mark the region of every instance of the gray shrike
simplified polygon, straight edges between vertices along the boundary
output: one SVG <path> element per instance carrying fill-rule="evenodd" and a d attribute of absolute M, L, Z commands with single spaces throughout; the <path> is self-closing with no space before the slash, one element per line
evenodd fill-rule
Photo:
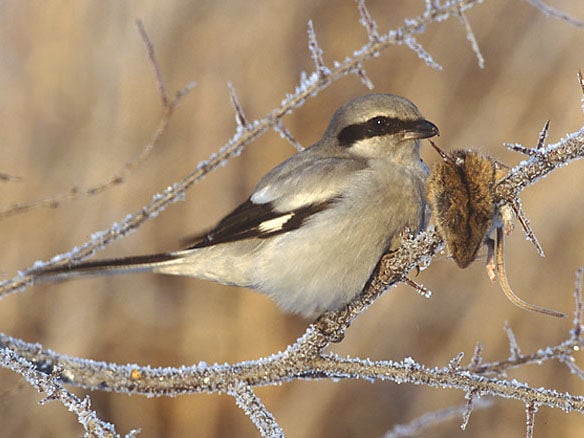
<path fill-rule="evenodd" d="M 438 127 L 423 118 L 414 104 L 405 98 L 389 94 L 372 94 L 351 100 L 337 110 L 323 136 L 317 143 L 284 161 L 263 177 L 249 198 L 219 222 L 215 228 L 199 237 L 190 248 L 158 254 L 92 261 L 69 266 L 44 269 L 35 273 L 35 282 L 62 280 L 80 276 L 146 272 L 195 277 L 224 284 L 251 288 L 271 296 L 284 310 L 309 317 L 340 308 L 361 292 L 380 258 L 387 251 L 399 248 L 401 232 L 407 227 L 414 233 L 426 228 L 429 214 L 426 203 L 425 184 L 429 170 L 419 155 L 420 140 L 438 135 Z"/>

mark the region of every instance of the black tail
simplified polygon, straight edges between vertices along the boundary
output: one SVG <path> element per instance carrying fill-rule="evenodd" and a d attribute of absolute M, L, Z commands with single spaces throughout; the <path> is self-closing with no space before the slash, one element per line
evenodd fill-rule
<path fill-rule="evenodd" d="M 152 272 L 157 267 L 166 262 L 176 260 L 177 256 L 170 253 L 159 253 L 161 254 L 134 256 L 120 258 L 96 260 L 77 264 L 53 267 L 44 269 L 40 269 L 32 273 L 35 283 L 51 282 L 60 281 L 85 276 L 110 275 L 127 273 L 148 272 Z"/>

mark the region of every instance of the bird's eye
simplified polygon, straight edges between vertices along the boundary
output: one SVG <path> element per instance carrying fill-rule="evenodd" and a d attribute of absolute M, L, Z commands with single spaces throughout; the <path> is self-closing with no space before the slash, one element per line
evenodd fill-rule
<path fill-rule="evenodd" d="M 382 116 L 372 118 L 369 122 L 373 125 L 376 126 L 382 126 L 386 124 L 387 122 L 387 118 Z"/>
<path fill-rule="evenodd" d="M 379 116 L 372 118 L 367 121 L 367 125 L 368 129 L 374 132 L 379 133 L 383 132 L 385 130 L 388 123 L 388 118 L 383 116 Z"/>

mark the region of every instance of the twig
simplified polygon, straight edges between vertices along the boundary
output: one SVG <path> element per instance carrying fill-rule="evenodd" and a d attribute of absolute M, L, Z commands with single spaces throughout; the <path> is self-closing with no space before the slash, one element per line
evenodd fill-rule
<path fill-rule="evenodd" d="M 584 157 L 584 126 L 577 131 L 568 135 L 556 144 L 549 145 L 542 150 L 542 154 L 537 156 L 533 156 L 529 159 L 520 163 L 505 176 L 494 188 L 495 201 L 499 204 L 512 204 L 521 191 L 537 182 L 539 179 L 574 160 L 580 159 Z"/>
<path fill-rule="evenodd" d="M 427 65 L 439 71 L 440 71 L 444 68 L 434 60 L 430 53 L 426 51 L 420 43 L 418 43 L 415 37 L 409 34 L 404 40 L 404 44 L 416 53 L 420 59 L 424 61 Z"/>
<path fill-rule="evenodd" d="M 470 44 L 472 49 L 476 56 L 479 68 L 483 69 L 485 65 L 485 61 L 479 47 L 478 42 L 470 24 L 466 16 L 461 9 L 459 12 L 459 17 L 465 29 L 466 37 Z"/>
<path fill-rule="evenodd" d="M 475 345 L 474 351 L 468 368 L 473 371 L 479 369 L 483 362 L 482 354 L 483 348 L 481 343 L 477 342 Z"/>
<path fill-rule="evenodd" d="M 290 143 L 298 152 L 302 151 L 304 148 L 294 137 L 280 119 L 274 126 L 274 130 L 284 139 Z"/>
<path fill-rule="evenodd" d="M 323 51 L 320 47 L 317 40 L 312 20 L 308 20 L 308 47 L 312 58 L 315 65 L 316 71 L 320 79 L 324 79 L 329 73 L 329 69 L 325 65 L 323 58 Z"/>
<path fill-rule="evenodd" d="M 366 5 L 365 0 L 357 0 L 358 9 L 361 17 L 359 22 L 365 27 L 370 43 L 376 43 L 380 41 L 380 37 L 377 23 L 372 17 Z"/>
<path fill-rule="evenodd" d="M 538 409 L 537 403 L 532 402 L 527 404 L 526 405 L 526 438 L 533 438 L 534 434 L 535 420 L 535 415 Z"/>
<path fill-rule="evenodd" d="M 478 392 L 474 389 L 472 389 L 467 392 L 466 396 L 467 402 L 465 408 L 462 413 L 462 422 L 460 426 L 461 430 L 466 430 L 470 417 L 475 406 L 475 400 L 480 399 Z"/>
<path fill-rule="evenodd" d="M 82 196 L 92 196 L 103 192 L 123 183 L 131 173 L 149 158 L 159 142 L 162 135 L 165 131 L 172 114 L 180 102 L 195 86 L 194 82 L 189 83 L 181 90 L 177 92 L 174 99 L 170 101 L 163 82 L 160 68 L 155 56 L 153 46 L 142 22 L 138 19 L 136 23 L 139 32 L 145 44 L 149 61 L 155 74 L 157 87 L 159 91 L 162 106 L 164 111 L 149 143 L 145 145 L 139 155 L 126 164 L 106 181 L 85 188 L 73 187 L 66 192 L 43 199 L 27 202 L 20 202 L 0 211 L 0 220 L 39 208 L 56 208 L 63 202 L 75 200 Z"/>
<path fill-rule="evenodd" d="M 162 103 L 164 108 L 169 108 L 171 105 L 164 83 L 162 76 L 161 70 L 158 63 L 155 55 L 154 46 L 146 31 L 142 20 L 138 19 L 135 22 L 138 29 L 140 35 L 145 45 L 150 64 L 152 68 L 156 78 L 156 82 L 159 92 Z"/>
<path fill-rule="evenodd" d="M 461 364 L 461 362 L 464 356 L 464 352 L 460 352 L 452 359 L 451 359 L 448 366 L 453 370 L 460 368 Z"/>
<path fill-rule="evenodd" d="M 525 0 L 529 3 L 536 8 L 545 15 L 555 18 L 559 19 L 571 25 L 578 27 L 584 27 L 584 22 L 580 20 L 574 18 L 568 14 L 551 6 L 547 4 L 541 0 Z"/>
<path fill-rule="evenodd" d="M 384 438 L 396 438 L 416 436 L 420 434 L 424 430 L 443 422 L 448 421 L 463 414 L 467 408 L 467 403 L 436 411 L 427 413 L 406 424 L 395 425 L 392 429 L 385 434 Z M 492 400 L 480 399 L 476 399 L 474 406 L 475 409 L 480 409 L 487 408 L 493 405 Z"/>
<path fill-rule="evenodd" d="M 515 336 L 508 322 L 505 322 L 504 329 L 506 333 L 509 340 L 510 351 L 510 355 L 509 360 L 510 362 L 516 361 L 521 358 L 522 355 Z"/>
<path fill-rule="evenodd" d="M 284 433 L 271 413 L 266 408 L 259 398 L 255 394 L 249 385 L 242 382 L 238 382 L 233 389 L 228 391 L 235 399 L 236 403 L 245 413 L 256 426 L 262 437 L 271 437 L 276 438 L 284 436 Z"/>
<path fill-rule="evenodd" d="M 573 356 L 569 355 L 563 355 L 558 358 L 558 360 L 568 368 L 570 372 L 576 376 L 581 380 L 584 381 L 584 371 L 575 363 L 575 359 Z"/>
<path fill-rule="evenodd" d="M 577 342 L 582 342 L 582 333 L 584 310 L 584 306 L 582 294 L 583 290 L 583 286 L 584 268 L 580 267 L 577 271 L 576 276 L 576 284 L 574 290 L 575 307 L 573 323 L 574 327 L 572 331 L 572 339 Z"/>
<path fill-rule="evenodd" d="M 91 409 L 90 400 L 87 398 L 81 400 L 74 394 L 66 390 L 59 381 L 55 373 L 47 374 L 39 371 L 37 366 L 30 361 L 20 356 L 12 350 L 5 348 L 0 348 L 0 364 L 4 367 L 16 372 L 22 376 L 34 387 L 39 391 L 48 394 L 43 403 L 54 400 L 58 400 L 70 411 L 76 414 L 79 422 L 84 428 L 86 433 L 90 436 L 111 437 L 119 437 L 113 424 L 108 423 L 98 418 L 97 414 Z M 133 437 L 139 431 L 131 431 L 126 437 Z"/>

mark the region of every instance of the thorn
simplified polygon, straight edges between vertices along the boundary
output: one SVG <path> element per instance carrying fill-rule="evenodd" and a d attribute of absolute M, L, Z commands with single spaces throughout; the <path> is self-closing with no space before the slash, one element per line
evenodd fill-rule
<path fill-rule="evenodd" d="M 321 79 L 325 77 L 329 72 L 328 68 L 325 66 L 323 58 L 323 51 L 318 44 L 312 20 L 309 20 L 308 23 L 308 47 L 312 58 L 315 65 L 317 74 Z"/>
<path fill-rule="evenodd" d="M 360 22 L 365 28 L 367 32 L 370 43 L 378 43 L 380 40 L 380 36 L 378 31 L 378 27 L 376 21 L 372 17 L 365 3 L 365 0 L 357 0 L 358 9 L 361 17 Z"/>
<path fill-rule="evenodd" d="M 417 293 L 425 298 L 430 298 L 432 294 L 432 292 L 424 286 L 415 282 L 408 277 L 403 277 L 402 282 L 409 286 L 413 288 Z"/>
<path fill-rule="evenodd" d="M 550 124 L 550 120 L 547 120 L 544 126 L 539 135 L 538 142 L 536 148 L 541 154 L 541 150 L 544 149 L 545 145 L 545 141 L 547 137 Z"/>
<path fill-rule="evenodd" d="M 511 204 L 511 208 L 512 208 L 524 231 L 529 241 L 533 243 L 538 253 L 541 257 L 545 257 L 545 253 L 536 236 L 523 210 L 520 200 L 517 197 Z"/>
<path fill-rule="evenodd" d="M 443 160 L 452 163 L 453 165 L 457 165 L 456 164 L 452 156 L 448 154 L 441 148 L 436 145 L 432 140 L 428 140 L 433 148 L 436 150 Z"/>
<path fill-rule="evenodd" d="M 510 348 L 510 354 L 509 361 L 515 361 L 522 357 L 515 335 L 507 321 L 505 322 L 504 329 L 506 333 L 509 340 Z"/>
<path fill-rule="evenodd" d="M 186 84 L 182 89 L 177 91 L 173 100 L 172 103 L 173 106 L 176 106 L 181 99 L 189 93 L 192 89 L 196 87 L 197 83 L 195 81 L 191 81 Z"/>
<path fill-rule="evenodd" d="M 528 156 L 533 157 L 538 157 L 544 159 L 546 158 L 543 152 L 545 145 L 545 141 L 547 137 L 550 124 L 550 120 L 547 120 L 543 128 L 539 133 L 537 146 L 534 148 L 528 148 L 520 144 L 514 143 L 504 143 L 505 147 L 512 151 L 521 153 Z"/>
<path fill-rule="evenodd" d="M 361 64 L 358 64 L 357 68 L 355 69 L 355 73 L 360 80 L 364 86 L 371 90 L 374 88 L 374 85 L 370 78 L 367 75 Z"/>
<path fill-rule="evenodd" d="M 481 343 L 477 342 L 474 349 L 469 366 L 470 370 L 476 370 L 482 363 L 482 352 L 483 348 Z"/>
<path fill-rule="evenodd" d="M 291 133 L 282 122 L 279 118 L 272 127 L 280 134 L 280 136 L 286 140 L 299 152 L 305 149 L 293 136 Z"/>
<path fill-rule="evenodd" d="M 455 357 L 450 360 L 448 367 L 452 370 L 454 371 L 459 369 L 461 364 L 461 362 L 464 356 L 464 352 L 459 352 Z"/>
<path fill-rule="evenodd" d="M 504 143 L 504 146 L 511 151 L 516 152 L 518 152 L 528 156 L 532 156 L 534 155 L 534 151 L 530 148 L 528 148 L 520 144 L 516 143 Z"/>
<path fill-rule="evenodd" d="M 240 103 L 232 83 L 228 81 L 227 85 L 229 89 L 231 101 L 235 112 L 235 119 L 238 126 L 247 130 L 249 125 L 248 126 L 248 121 L 246 116 Z"/>

